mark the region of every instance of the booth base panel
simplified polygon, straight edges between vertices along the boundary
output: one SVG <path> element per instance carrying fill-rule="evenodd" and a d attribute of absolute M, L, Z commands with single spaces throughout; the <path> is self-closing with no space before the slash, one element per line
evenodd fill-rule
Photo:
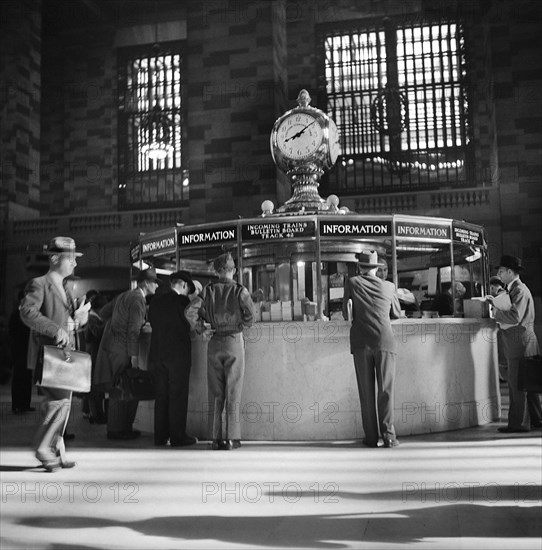
<path fill-rule="evenodd" d="M 246 365 L 242 402 L 234 405 L 241 422 L 243 439 L 281 441 L 358 439 L 364 436 L 353 360 L 349 346 L 349 322 L 259 323 L 245 333 L 246 349 Z M 394 332 L 398 342 L 397 367 L 394 402 L 396 431 L 398 436 L 447 431 L 481 425 L 500 420 L 501 408 L 497 365 L 496 328 L 492 319 L 405 320 L 394 321 Z M 187 433 L 203 440 L 208 439 L 208 409 L 206 370 L 206 344 L 196 338 L 193 342 Z M 139 404 L 136 428 L 152 432 L 154 402 L 146 401 Z M 149 341 L 142 340 L 143 354 Z"/>

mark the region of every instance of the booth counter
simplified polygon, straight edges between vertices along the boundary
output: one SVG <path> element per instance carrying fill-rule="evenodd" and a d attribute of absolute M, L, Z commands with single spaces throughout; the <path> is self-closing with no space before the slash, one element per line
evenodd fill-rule
<path fill-rule="evenodd" d="M 294 322 L 260 323 L 245 332 L 246 350 L 246 367 L 242 402 L 237 405 L 242 425 L 243 438 L 249 440 L 337 440 L 363 437 L 360 408 L 352 356 L 349 347 L 349 321 L 314 322 L 305 323 Z M 392 323 L 398 347 L 395 393 L 395 425 L 398 436 L 451 430 L 480 425 L 499 420 L 500 414 L 500 399 L 496 351 L 496 324 L 490 319 L 398 319 Z M 196 337 L 193 342 L 189 405 L 188 432 L 202 439 L 207 439 L 208 405 L 206 371 L 206 343 Z M 140 402 L 136 428 L 153 431 L 153 401 Z M 142 355 L 146 354 L 151 333 L 145 332 L 142 341 Z"/>

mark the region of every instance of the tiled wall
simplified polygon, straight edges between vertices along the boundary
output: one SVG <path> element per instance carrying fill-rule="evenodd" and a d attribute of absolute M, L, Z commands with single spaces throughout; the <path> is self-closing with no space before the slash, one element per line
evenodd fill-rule
<path fill-rule="evenodd" d="M 44 68 L 43 102 L 44 112 L 42 131 L 42 185 L 43 203 L 49 215 L 116 209 L 116 145 L 115 57 L 113 47 L 114 33 L 109 29 L 93 33 L 91 37 L 68 33 L 61 40 L 48 40 L 44 56 L 49 61 Z M 67 42 L 71 42 L 67 49 Z"/>
<path fill-rule="evenodd" d="M 40 115 L 41 93 L 41 33 L 40 0 L 5 0 L 0 7 L 0 136 L 0 199 L 3 203 L 9 201 L 31 208 L 40 208 L 39 168 L 40 164 Z"/>
<path fill-rule="evenodd" d="M 188 132 L 190 164 L 190 220 L 196 222 L 226 219 L 234 214 L 253 215 L 261 212 L 259 206 L 265 198 L 273 197 L 277 194 L 275 172 L 269 149 L 269 135 L 277 114 L 277 103 L 284 94 L 284 73 L 277 72 L 277 65 L 285 61 L 284 28 L 280 26 L 280 2 L 232 2 L 192 4 L 187 16 L 188 60 Z"/>
<path fill-rule="evenodd" d="M 541 37 L 542 7 L 539 2 L 523 0 L 518 2 L 496 2 L 490 15 L 493 22 L 491 29 L 491 42 L 493 53 L 493 71 L 495 86 L 495 104 L 502 217 L 502 252 L 522 257 L 530 273 L 536 270 L 539 276 L 530 280 L 537 293 L 541 291 L 540 270 L 541 260 L 542 224 L 540 215 L 542 208 L 542 45 Z"/>

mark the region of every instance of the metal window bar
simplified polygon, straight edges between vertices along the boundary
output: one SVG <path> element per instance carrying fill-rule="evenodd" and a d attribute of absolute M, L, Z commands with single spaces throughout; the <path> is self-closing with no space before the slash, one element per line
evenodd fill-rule
<path fill-rule="evenodd" d="M 183 73 L 184 45 L 180 42 L 172 42 L 148 47 L 124 48 L 118 51 L 118 95 L 119 99 L 118 136 L 118 192 L 120 209 L 136 209 L 146 207 L 162 208 L 183 205 L 188 199 L 188 169 L 183 149 L 185 130 L 184 126 Z M 169 133 L 169 146 L 163 159 L 150 159 L 144 147 L 149 131 L 145 130 L 153 120 L 151 116 L 159 117 L 160 122 Z"/>
<path fill-rule="evenodd" d="M 335 120 L 341 133 L 342 153 L 324 185 L 328 192 L 355 193 L 431 189 L 447 186 L 472 185 L 472 168 L 467 165 L 472 156 L 469 129 L 468 93 L 465 77 L 465 56 L 463 31 L 459 22 L 444 19 L 425 23 L 404 21 L 391 23 L 371 22 L 363 26 L 359 23 L 334 29 L 322 27 L 320 40 L 325 79 L 321 84 L 320 94 L 325 100 L 327 111 Z M 391 94 L 376 112 L 390 132 L 377 129 L 370 115 L 373 103 L 383 91 L 395 87 L 405 99 L 406 106 Z M 390 131 L 399 124 L 402 129 L 399 135 Z"/>

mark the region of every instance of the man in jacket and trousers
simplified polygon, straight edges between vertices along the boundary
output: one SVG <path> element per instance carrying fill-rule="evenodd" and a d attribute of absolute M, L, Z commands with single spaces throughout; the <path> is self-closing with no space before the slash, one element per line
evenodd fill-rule
<path fill-rule="evenodd" d="M 165 446 L 169 440 L 171 447 L 187 446 L 196 443 L 197 439 L 186 434 L 186 430 L 191 362 L 191 352 L 190 325 L 185 316 L 185 311 L 190 302 L 188 295 L 195 291 L 195 286 L 189 273 L 185 271 L 177 271 L 170 275 L 171 291 L 154 297 L 149 308 L 149 319 L 152 329 L 149 357 L 149 369 L 155 374 L 156 396 L 154 411 L 154 442 L 156 446 Z"/>
<path fill-rule="evenodd" d="M 502 342 L 508 366 L 507 379 L 509 391 L 509 410 L 507 426 L 498 428 L 500 433 L 517 433 L 530 431 L 531 425 L 540 427 L 541 419 L 541 409 L 539 397 L 537 393 L 518 390 L 518 378 L 520 358 L 538 355 L 540 352 L 536 335 L 534 330 L 535 312 L 534 302 L 530 291 L 520 278 L 520 274 L 524 269 L 519 258 L 505 254 L 501 259 L 498 268 L 497 275 L 507 287 L 511 304 L 510 310 L 497 309 L 491 295 L 486 298 L 496 307 L 494 319 L 498 323 L 509 328 L 501 328 Z"/>
<path fill-rule="evenodd" d="M 394 425 L 394 384 L 396 360 L 396 344 L 389 316 L 397 318 L 401 315 L 399 302 L 394 283 L 378 278 L 376 274 L 380 265 L 376 251 L 363 251 L 357 256 L 360 275 L 351 278 L 346 281 L 343 302 L 343 315 L 346 320 L 350 318 L 349 303 L 351 299 L 352 315 L 352 324 L 350 332 L 350 347 L 353 355 L 361 407 L 362 423 L 365 436 L 363 443 L 369 447 L 378 447 L 379 427 L 385 448 L 398 446 Z M 375 379 L 378 389 L 378 394 L 375 402 Z"/>
<path fill-rule="evenodd" d="M 140 272 L 137 277 L 137 287 L 121 294 L 102 309 L 101 316 L 106 324 L 98 352 L 95 375 L 95 389 L 109 392 L 109 404 L 107 416 L 107 439 L 125 440 L 138 438 L 141 433 L 137 430 L 132 430 L 138 406 L 139 401 L 124 401 L 120 399 L 115 386 L 122 372 L 130 367 L 139 368 L 139 346 L 140 332 L 146 320 L 146 297 L 155 294 L 159 281 L 153 269 L 147 269 Z"/>
<path fill-rule="evenodd" d="M 88 308 L 77 308 L 67 284 L 66 278 L 72 275 L 77 263 L 75 258 L 83 254 L 77 251 L 74 240 L 68 237 L 59 236 L 52 239 L 47 248 L 46 253 L 49 257 L 49 271 L 43 276 L 32 279 L 27 285 L 19 307 L 21 321 L 31 329 L 28 346 L 27 367 L 34 372 L 34 380 L 38 383 L 41 379 L 41 358 L 44 345 L 58 345 L 72 349 L 76 346 L 75 335 L 76 328 L 85 324 L 88 319 Z M 39 391 L 44 397 L 42 404 L 43 420 L 35 436 L 35 456 L 42 464 L 46 471 L 55 471 L 61 468 L 72 468 L 76 463 L 67 460 L 63 436 L 70 412 L 72 391 L 53 387 L 40 387 Z"/>
<path fill-rule="evenodd" d="M 207 371 L 210 430 L 212 440 L 211 449 L 216 450 L 229 450 L 241 447 L 240 405 L 245 366 L 245 348 L 243 334 L 243 329 L 251 326 L 254 319 L 254 305 L 248 290 L 233 279 L 236 270 L 234 261 L 230 253 L 225 253 L 216 258 L 213 265 L 219 279 L 207 285 L 203 290 L 201 299 L 195 299 L 186 312 L 190 323 L 199 332 L 207 339 L 207 333 L 213 333 L 208 345 Z M 226 408 L 226 425 L 224 430 L 222 423 L 222 414 Z M 211 325 L 210 330 L 204 326 L 205 322 Z"/>

